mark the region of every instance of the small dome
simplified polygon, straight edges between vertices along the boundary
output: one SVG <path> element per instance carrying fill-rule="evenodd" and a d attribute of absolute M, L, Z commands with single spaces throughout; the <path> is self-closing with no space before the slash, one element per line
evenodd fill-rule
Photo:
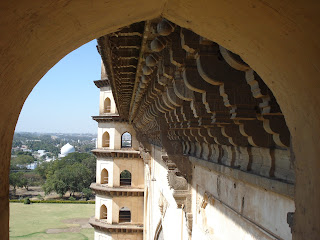
<path fill-rule="evenodd" d="M 62 156 L 66 156 L 70 153 L 75 152 L 75 148 L 71 145 L 68 143 L 64 145 L 61 149 L 61 154 Z"/>

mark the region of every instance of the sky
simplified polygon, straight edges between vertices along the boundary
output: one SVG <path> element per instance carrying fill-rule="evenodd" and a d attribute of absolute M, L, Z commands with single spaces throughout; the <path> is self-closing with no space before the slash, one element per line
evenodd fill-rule
<path fill-rule="evenodd" d="M 93 40 L 70 53 L 62 59 L 52 68 L 47 73 L 34 88 L 25 102 L 15 129 L 16 132 L 31 132 L 54 133 L 97 133 L 97 123 L 90 117 L 99 114 L 99 90 L 92 81 L 101 79 L 101 58 L 96 49 L 97 41 Z"/>

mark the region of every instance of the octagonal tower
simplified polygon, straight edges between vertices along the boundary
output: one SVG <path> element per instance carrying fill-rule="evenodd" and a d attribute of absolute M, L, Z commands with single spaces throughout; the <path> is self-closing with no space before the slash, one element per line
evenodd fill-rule
<path fill-rule="evenodd" d="M 93 119 L 98 122 L 98 133 L 97 148 L 92 151 L 97 156 L 96 177 L 96 183 L 91 183 L 91 189 L 96 192 L 95 216 L 90 219 L 90 224 L 95 228 L 95 240 L 119 240 L 124 239 L 129 240 L 143 240 L 144 178 L 144 163 L 141 158 L 136 137 L 135 131 L 131 125 L 120 117 L 117 111 L 110 84 L 103 70 L 102 72 L 102 79 L 94 82 L 96 86 L 100 89 L 100 99 L 99 116 L 93 116 Z"/>

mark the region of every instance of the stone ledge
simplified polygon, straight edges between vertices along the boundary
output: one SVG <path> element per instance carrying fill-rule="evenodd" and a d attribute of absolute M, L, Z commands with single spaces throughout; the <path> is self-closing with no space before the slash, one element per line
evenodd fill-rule
<path fill-rule="evenodd" d="M 98 194 L 100 195 L 113 196 L 144 196 L 144 188 L 134 188 L 126 186 L 122 187 L 110 187 L 102 184 L 92 183 L 90 186 L 90 188 Z"/>
<path fill-rule="evenodd" d="M 111 113 L 107 113 L 102 115 L 96 116 L 92 116 L 92 119 L 99 123 L 102 122 L 123 122 L 127 123 L 127 121 L 119 116 L 118 114 Z"/>
<path fill-rule="evenodd" d="M 210 162 L 193 157 L 189 157 L 189 159 L 193 164 L 202 166 L 203 167 L 216 172 L 224 175 L 252 185 L 263 189 L 269 191 L 285 196 L 291 199 L 294 199 L 294 185 L 292 184 L 268 178 L 242 171 L 237 169 L 222 165 L 212 162 Z"/>
<path fill-rule="evenodd" d="M 100 220 L 93 217 L 89 219 L 89 224 L 94 227 L 94 228 L 104 232 L 111 232 L 111 233 L 115 232 L 130 233 L 134 233 L 143 232 L 143 224 L 132 224 L 128 223 L 124 224 L 119 223 L 109 224 L 104 221 L 105 220 Z"/>
<path fill-rule="evenodd" d="M 140 155 L 140 151 L 135 150 L 131 149 L 116 149 L 118 150 L 112 149 L 108 149 L 98 148 L 100 149 L 95 149 L 91 151 L 92 153 L 98 157 L 102 157 L 121 158 L 141 158 Z"/>
<path fill-rule="evenodd" d="M 100 79 L 102 80 L 98 80 L 94 81 L 94 84 L 97 85 L 95 86 L 99 88 L 103 87 L 110 86 L 110 82 L 109 79 Z"/>

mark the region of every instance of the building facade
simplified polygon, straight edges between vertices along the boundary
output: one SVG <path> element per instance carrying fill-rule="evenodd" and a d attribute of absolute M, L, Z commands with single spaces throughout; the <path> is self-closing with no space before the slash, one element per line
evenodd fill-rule
<path fill-rule="evenodd" d="M 295 205 L 293 199 L 295 177 L 290 149 L 290 134 L 279 106 L 271 91 L 256 72 L 237 55 L 218 44 L 200 36 L 165 19 L 158 18 L 148 21 L 136 23 L 98 39 L 98 48 L 120 117 L 131 123 L 139 144 L 139 152 L 145 164 L 144 211 L 144 240 L 209 239 L 292 239 L 291 227 Z M 99 125 L 99 138 L 103 140 L 104 128 Z"/>

